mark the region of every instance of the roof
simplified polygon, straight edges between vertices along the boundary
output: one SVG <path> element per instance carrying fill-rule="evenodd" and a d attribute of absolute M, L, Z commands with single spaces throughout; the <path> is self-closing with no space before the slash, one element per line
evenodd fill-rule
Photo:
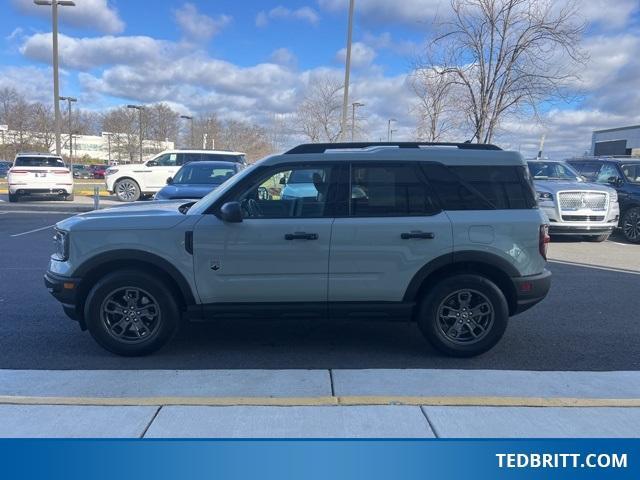
<path fill-rule="evenodd" d="M 15 157 L 26 156 L 42 156 L 49 157 L 62 158 L 61 156 L 56 154 L 44 152 L 18 152 Z"/>
<path fill-rule="evenodd" d="M 577 162 L 582 161 L 580 162 L 591 161 L 609 161 L 619 163 L 640 163 L 640 157 L 610 157 L 603 156 L 599 157 L 582 157 L 572 158 L 565 161 L 570 162 Z"/>
<path fill-rule="evenodd" d="M 627 126 L 614 128 L 598 130 L 594 130 L 593 134 L 601 133 L 605 133 L 621 131 L 629 130 L 640 129 L 640 125 L 635 125 L 631 126 Z"/>
<path fill-rule="evenodd" d="M 209 166 L 232 166 L 235 168 L 239 168 L 243 165 L 237 162 L 232 162 L 220 160 L 208 160 L 204 161 L 198 161 L 188 162 L 183 165 Z"/>
<path fill-rule="evenodd" d="M 170 153 L 201 153 L 227 155 L 247 155 L 242 152 L 229 151 L 219 150 L 195 149 L 168 149 L 159 153 L 158 155 Z"/>

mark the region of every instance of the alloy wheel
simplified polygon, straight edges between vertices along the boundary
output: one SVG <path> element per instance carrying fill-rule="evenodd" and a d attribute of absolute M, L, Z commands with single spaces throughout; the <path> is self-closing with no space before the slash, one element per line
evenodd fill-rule
<path fill-rule="evenodd" d="M 624 221 L 622 227 L 625 237 L 629 240 L 633 242 L 640 240 L 640 210 L 635 209 L 624 216 Z"/>
<path fill-rule="evenodd" d="M 115 290 L 106 296 L 101 306 L 101 320 L 109 335 L 118 341 L 133 344 L 146 341 L 158 331 L 161 319 L 161 313 L 159 305 L 155 298 L 144 290 L 136 287 L 124 287 Z"/>
<path fill-rule="evenodd" d="M 116 189 L 116 194 L 121 200 L 128 201 L 135 201 L 137 194 L 137 187 L 132 181 L 124 180 L 117 183 Z"/>
<path fill-rule="evenodd" d="M 437 312 L 438 327 L 441 333 L 450 341 L 457 344 L 466 345 L 477 343 L 487 336 L 493 326 L 495 315 L 494 308 L 490 300 L 483 294 L 475 290 L 463 289 L 454 292 L 445 298 L 438 307 Z"/>

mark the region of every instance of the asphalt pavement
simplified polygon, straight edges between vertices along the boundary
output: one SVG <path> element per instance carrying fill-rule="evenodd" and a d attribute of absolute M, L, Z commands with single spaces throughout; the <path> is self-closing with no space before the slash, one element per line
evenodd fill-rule
<path fill-rule="evenodd" d="M 640 246 L 626 244 L 618 239 L 601 244 L 566 240 L 552 245 L 550 268 L 554 274 L 552 291 L 544 302 L 512 320 L 502 341 L 491 352 L 473 359 L 454 359 L 442 356 L 429 347 L 414 324 L 377 322 L 284 320 L 264 321 L 223 321 L 212 324 L 187 325 L 169 345 L 152 356 L 141 358 L 122 358 L 105 352 L 75 323 L 67 318 L 43 285 L 42 279 L 52 247 L 50 226 L 68 216 L 43 212 L 23 213 L 0 210 L 0 369 L 379 369 L 383 368 L 589 371 L 640 370 L 640 323 L 638 319 L 640 276 Z"/>

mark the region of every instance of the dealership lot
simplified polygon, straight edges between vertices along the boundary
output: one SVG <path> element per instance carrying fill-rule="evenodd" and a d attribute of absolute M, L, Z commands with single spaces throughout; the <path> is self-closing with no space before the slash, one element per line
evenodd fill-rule
<path fill-rule="evenodd" d="M 105 352 L 73 322 L 68 320 L 57 303 L 44 288 L 42 278 L 51 249 L 51 226 L 70 215 L 39 212 L 0 211 L 0 308 L 2 320 L 0 340 L 0 368 L 11 369 L 354 369 L 376 368 L 551 370 L 581 370 L 585 371 L 640 370 L 640 358 L 637 354 L 640 341 L 640 323 L 636 321 L 640 280 L 640 246 L 630 245 L 615 237 L 602 245 L 566 240 L 552 244 L 550 269 L 555 273 L 552 292 L 542 304 L 512 320 L 503 341 L 491 352 L 474 359 L 453 359 L 440 356 L 424 342 L 415 325 L 356 321 L 345 322 L 280 320 L 271 322 L 249 321 L 226 321 L 215 324 L 188 325 L 175 340 L 157 354 L 143 358 L 120 358 Z"/>

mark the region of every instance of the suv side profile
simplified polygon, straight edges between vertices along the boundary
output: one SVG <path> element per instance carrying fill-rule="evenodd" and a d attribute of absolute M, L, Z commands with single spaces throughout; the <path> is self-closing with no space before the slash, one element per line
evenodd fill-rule
<path fill-rule="evenodd" d="M 503 151 L 493 145 L 396 143 L 304 144 L 280 155 L 268 157 L 245 169 L 198 202 L 172 201 L 141 204 L 86 213 L 56 224 L 55 247 L 44 282 L 70 318 L 77 320 L 107 350 L 123 355 L 143 355 L 157 350 L 171 338 L 183 320 L 210 321 L 226 318 L 298 318 L 395 319 L 416 321 L 427 340 L 443 353 L 466 358 L 490 350 L 502 337 L 509 318 L 542 301 L 550 287 L 550 273 L 545 269 L 549 227 L 538 207 L 527 167 L 519 153 Z M 294 196 L 295 188 L 283 195 L 288 179 L 309 177 L 313 186 Z"/>
<path fill-rule="evenodd" d="M 626 240 L 632 243 L 640 244 L 640 158 L 580 158 L 567 161 L 583 176 L 593 182 L 610 186 L 617 191 L 620 211 L 620 219 L 619 226 Z"/>
<path fill-rule="evenodd" d="M 222 161 L 246 164 L 245 154 L 240 152 L 219 151 L 211 150 L 168 150 L 162 152 L 151 159 L 141 164 L 116 165 L 105 170 L 105 179 L 106 189 L 120 201 L 125 202 L 134 202 L 145 196 L 151 195 L 157 192 L 165 186 L 168 178 L 173 177 L 182 165 L 196 161 Z"/>

